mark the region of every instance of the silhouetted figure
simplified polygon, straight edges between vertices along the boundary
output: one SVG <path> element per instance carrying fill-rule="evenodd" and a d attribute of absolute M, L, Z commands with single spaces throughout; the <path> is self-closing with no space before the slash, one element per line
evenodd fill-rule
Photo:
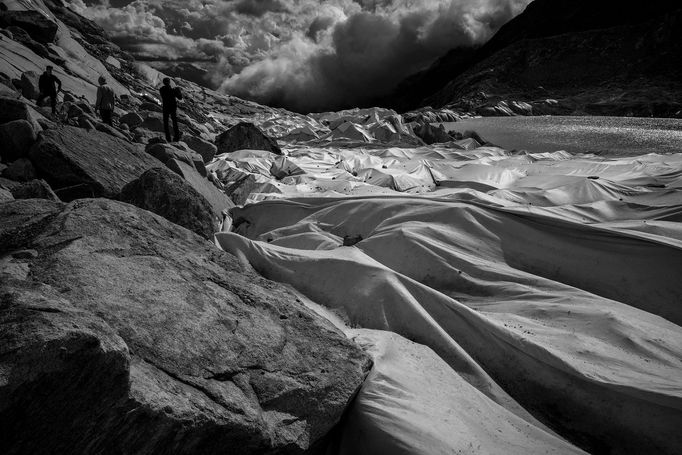
<path fill-rule="evenodd" d="M 174 142 L 180 141 L 180 133 L 178 128 L 177 115 L 177 100 L 182 100 L 182 94 L 179 87 L 171 87 L 171 82 L 170 78 L 163 78 L 163 85 L 160 90 L 163 108 L 163 115 L 164 127 L 167 141 L 170 142 L 171 138 L 169 126 L 169 117 L 172 119 L 174 136 L 173 137 Z"/>
<path fill-rule="evenodd" d="M 57 93 L 61 91 L 62 85 L 60 80 L 52 74 L 53 66 L 47 66 L 45 72 L 39 77 L 39 87 L 40 93 L 37 102 L 40 106 L 45 98 L 50 97 L 51 102 L 52 114 L 55 114 L 56 108 Z"/>
<path fill-rule="evenodd" d="M 98 82 L 100 84 L 97 91 L 97 98 L 94 110 L 99 111 L 103 122 L 113 127 L 112 121 L 112 117 L 115 104 L 115 94 L 112 88 L 107 85 L 106 77 L 100 76 Z"/>

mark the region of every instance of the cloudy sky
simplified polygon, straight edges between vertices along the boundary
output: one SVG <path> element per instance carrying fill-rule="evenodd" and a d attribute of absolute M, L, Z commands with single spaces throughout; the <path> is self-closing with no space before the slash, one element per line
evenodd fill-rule
<path fill-rule="evenodd" d="M 150 0 L 71 0 L 71 7 L 104 27 L 121 47 L 142 59 L 210 62 L 210 85 L 232 94 L 267 104 L 286 107 L 298 111 L 328 110 L 363 104 L 388 93 L 405 77 L 424 68 L 451 48 L 482 44 L 502 25 L 525 8 L 531 0 Z"/>

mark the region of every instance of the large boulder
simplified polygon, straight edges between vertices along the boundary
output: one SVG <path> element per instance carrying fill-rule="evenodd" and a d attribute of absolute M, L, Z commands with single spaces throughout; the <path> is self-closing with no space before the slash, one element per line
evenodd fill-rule
<path fill-rule="evenodd" d="M 78 118 L 78 125 L 79 127 L 87 130 L 91 130 L 95 129 L 95 124 L 99 122 L 91 116 L 86 114 L 82 115 Z"/>
<path fill-rule="evenodd" d="M 0 96 L 3 96 L 13 98 L 17 98 L 21 95 L 19 90 L 12 84 L 12 80 L 8 77 L 4 77 L 4 73 L 0 73 Z"/>
<path fill-rule="evenodd" d="M 10 11 L 0 12 L 0 25 L 4 27 L 14 26 L 19 27 L 27 32 L 33 40 L 43 44 L 48 44 L 54 42 L 58 29 L 58 25 L 44 14 L 36 10 L 21 10 L 17 11 Z"/>
<path fill-rule="evenodd" d="M 165 131 L 162 114 L 154 112 L 146 112 L 144 118 L 143 122 L 137 127 L 139 128 L 153 132 L 163 132 Z M 170 127 L 172 128 L 172 124 Z"/>
<path fill-rule="evenodd" d="M 51 55 L 50 49 L 45 45 L 33 39 L 27 31 L 17 26 L 9 26 L 6 30 L 12 34 L 12 39 L 26 47 L 42 58 L 49 59 Z"/>
<path fill-rule="evenodd" d="M 33 71 L 27 71 L 22 73 L 21 78 L 21 93 L 25 98 L 33 100 L 37 100 L 40 94 L 39 83 L 39 77 L 37 73 Z"/>
<path fill-rule="evenodd" d="M 19 182 L 24 182 L 35 179 L 37 176 L 36 170 L 31 161 L 27 158 L 19 158 L 19 159 L 9 164 L 7 168 L 2 173 L 2 177 Z"/>
<path fill-rule="evenodd" d="M 69 201 L 77 198 L 99 196 L 115 198 L 126 184 L 137 178 L 148 169 L 161 166 L 160 162 L 144 152 L 141 148 L 128 142 L 95 130 L 88 131 L 78 128 L 65 126 L 61 128 L 43 131 L 29 153 L 30 158 L 36 167 L 62 200 Z"/>
<path fill-rule="evenodd" d="M 154 168 L 144 172 L 141 176 L 124 187 L 120 196 L 120 200 L 157 214 L 208 239 L 212 239 L 214 234 L 217 230 L 217 221 L 212 207 L 206 199 L 186 181 L 176 173 L 166 168 Z"/>
<path fill-rule="evenodd" d="M 223 212 L 229 210 L 235 206 L 232 200 L 209 180 L 198 173 L 195 168 L 182 161 L 173 159 L 166 162 L 167 167 L 174 172 L 179 175 L 190 185 L 208 201 L 212 208 L 214 216 L 221 220 Z"/>
<path fill-rule="evenodd" d="M 14 199 L 45 199 L 57 202 L 61 201 L 48 184 L 43 180 L 34 179 L 30 181 L 14 186 L 9 189 Z"/>
<path fill-rule="evenodd" d="M 247 122 L 242 122 L 217 136 L 215 141 L 219 154 L 230 153 L 240 150 L 265 150 L 277 154 L 281 154 L 282 152 L 275 139 L 264 134 L 259 128 L 252 124 Z"/>
<path fill-rule="evenodd" d="M 68 205 L 38 200 L 11 201 L 0 204 L 0 294 L 0 369 L 3 373 L 0 383 L 0 453 L 160 453 L 205 454 L 302 453 L 333 429 L 372 364 L 368 357 L 332 325 L 308 309 L 286 287 L 264 279 L 241 265 L 238 259 L 191 232 L 149 212 L 124 203 L 101 199 L 76 201 Z"/>
<path fill-rule="evenodd" d="M 188 147 L 201 155 L 203 159 L 204 163 L 208 163 L 213 160 L 213 159 L 217 153 L 217 147 L 213 144 L 196 136 L 187 134 L 183 136 L 183 142 L 187 144 Z"/>
<path fill-rule="evenodd" d="M 208 175 L 204 163 L 203 158 L 196 152 L 186 149 L 181 149 L 173 145 L 163 142 L 165 143 L 151 143 L 146 146 L 145 151 L 149 154 L 168 166 L 169 161 L 174 159 L 184 162 L 195 169 L 200 174 L 205 177 Z"/>
<path fill-rule="evenodd" d="M 117 69 L 121 69 L 121 63 L 119 60 L 112 56 L 110 56 L 106 58 L 105 63 L 112 66 Z"/>
<path fill-rule="evenodd" d="M 37 133 L 32 123 L 26 120 L 16 120 L 0 125 L 0 143 L 2 146 L 0 149 L 0 161 L 5 162 L 10 162 L 22 157 L 26 157 L 31 147 L 37 141 Z"/>
<path fill-rule="evenodd" d="M 130 112 L 122 116 L 119 121 L 120 124 L 126 124 L 131 129 L 135 128 L 142 124 L 144 120 L 140 115 L 134 112 Z"/>
<path fill-rule="evenodd" d="M 17 120 L 25 120 L 31 123 L 35 131 L 39 131 L 42 129 L 37 121 L 38 115 L 24 102 L 19 99 L 4 96 L 0 96 L 0 125 L 6 123 Z"/>
<path fill-rule="evenodd" d="M 99 131 L 110 135 L 120 139 L 128 141 L 130 139 L 125 134 L 114 127 L 104 123 L 100 122 L 94 123 L 94 128 Z"/>

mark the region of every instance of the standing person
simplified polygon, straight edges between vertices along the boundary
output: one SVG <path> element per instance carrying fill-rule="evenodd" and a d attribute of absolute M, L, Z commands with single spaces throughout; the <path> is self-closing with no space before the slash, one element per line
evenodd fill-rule
<path fill-rule="evenodd" d="M 95 106 L 95 110 L 99 111 L 103 122 L 113 127 L 112 121 L 112 117 L 115 104 L 115 95 L 113 89 L 107 85 L 107 81 L 104 76 L 100 76 L 98 80 L 99 84 L 100 84 L 97 90 L 97 97 Z"/>
<path fill-rule="evenodd" d="M 39 77 L 39 87 L 40 93 L 36 103 L 40 106 L 45 98 L 50 97 L 51 103 L 52 114 L 56 114 L 56 106 L 57 94 L 62 88 L 61 82 L 57 77 L 52 74 L 53 66 L 47 66 L 45 72 Z"/>
<path fill-rule="evenodd" d="M 177 100 L 182 100 L 182 94 L 179 87 L 171 87 L 171 79 L 167 77 L 163 79 L 163 85 L 160 90 L 163 108 L 163 115 L 164 127 L 167 141 L 170 142 L 171 138 L 169 124 L 169 116 L 172 120 L 174 134 L 173 138 L 174 142 L 178 142 L 181 135 L 179 131 L 177 119 Z"/>

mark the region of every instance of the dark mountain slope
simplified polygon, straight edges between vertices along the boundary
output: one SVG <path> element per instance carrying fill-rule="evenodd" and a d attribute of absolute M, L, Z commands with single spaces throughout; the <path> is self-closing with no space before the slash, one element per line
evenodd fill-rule
<path fill-rule="evenodd" d="M 544 39 L 522 40 L 503 49 L 459 75 L 444 88 L 424 100 L 424 104 L 436 106 L 448 105 L 463 110 L 487 114 L 494 113 L 491 107 L 502 101 L 517 101 L 528 102 L 535 108 L 533 113 L 612 115 L 675 117 L 682 108 L 682 9 L 677 14 L 639 25 L 615 27 L 610 29 L 567 34 Z M 558 100 L 556 104 L 549 105 L 544 101 L 548 98 Z"/>
<path fill-rule="evenodd" d="M 387 104 L 405 110 L 430 104 L 441 106 L 454 103 L 462 104 L 458 97 L 466 95 L 465 104 L 469 106 L 480 106 L 498 99 L 534 100 L 538 97 L 557 98 L 564 93 L 572 93 L 571 86 L 603 84 L 616 81 L 622 88 L 626 82 L 639 88 L 642 83 L 655 91 L 675 94 L 676 60 L 680 61 L 677 9 L 681 7 L 677 2 L 669 0 L 654 0 L 647 2 L 604 0 L 597 1 L 579 0 L 536 0 L 521 14 L 507 24 L 484 46 L 474 51 L 453 50 L 425 71 L 409 78 L 401 85 Z M 661 54 L 654 58 L 649 52 Z M 611 96 L 620 95 L 617 89 Z M 487 96 L 473 96 L 481 92 Z M 491 86 L 495 93 L 490 97 Z"/>

